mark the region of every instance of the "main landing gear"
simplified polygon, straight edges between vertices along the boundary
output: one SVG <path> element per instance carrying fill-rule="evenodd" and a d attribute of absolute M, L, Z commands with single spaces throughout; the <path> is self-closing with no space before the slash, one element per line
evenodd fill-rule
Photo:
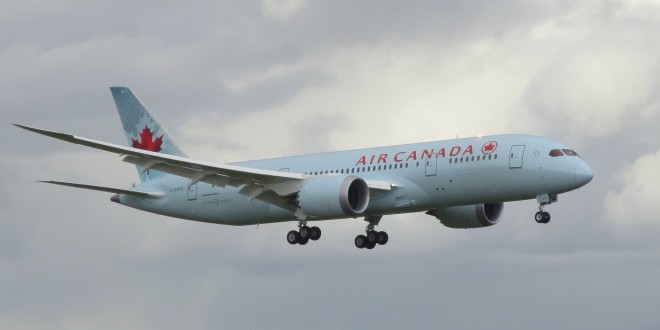
<path fill-rule="evenodd" d="M 384 231 L 375 231 L 374 227 L 378 224 L 382 217 L 381 215 L 377 216 L 369 216 L 365 217 L 365 221 L 369 223 L 365 230 L 367 235 L 360 235 L 356 236 L 355 241 L 355 246 L 360 249 L 366 248 L 367 249 L 373 249 L 377 245 L 385 245 L 388 241 L 388 234 Z"/>
<path fill-rule="evenodd" d="M 537 200 L 539 203 L 539 210 L 534 217 L 536 222 L 539 223 L 546 224 L 550 222 L 551 218 L 550 213 L 544 211 L 544 207 L 548 205 L 558 201 L 558 198 L 557 194 L 547 194 L 543 195 L 537 196 Z"/>
<path fill-rule="evenodd" d="M 289 231 L 287 235 L 287 239 L 288 243 L 293 245 L 295 244 L 306 245 L 310 240 L 317 241 L 321 236 L 321 232 L 320 228 L 315 226 L 311 227 L 307 227 L 306 221 L 299 221 L 298 225 L 299 229 L 298 231 L 294 230 Z"/>

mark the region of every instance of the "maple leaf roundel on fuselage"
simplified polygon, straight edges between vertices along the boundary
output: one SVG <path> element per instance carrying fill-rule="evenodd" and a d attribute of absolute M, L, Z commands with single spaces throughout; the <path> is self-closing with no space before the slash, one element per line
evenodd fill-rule
<path fill-rule="evenodd" d="M 163 134 L 159 137 L 155 138 L 153 133 L 145 124 L 145 127 L 141 133 L 139 137 L 141 141 L 135 140 L 137 139 L 132 139 L 132 147 L 139 149 L 155 152 L 161 152 L 161 146 L 163 142 Z"/>
<path fill-rule="evenodd" d="M 489 141 L 482 146 L 482 153 L 485 154 L 490 154 L 494 152 L 497 148 L 498 144 L 496 141 Z"/>

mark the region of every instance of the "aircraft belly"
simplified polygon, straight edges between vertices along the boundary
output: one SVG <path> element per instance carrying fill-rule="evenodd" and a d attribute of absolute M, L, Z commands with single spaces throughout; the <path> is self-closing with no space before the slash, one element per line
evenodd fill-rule
<path fill-rule="evenodd" d="M 190 200 L 187 191 L 178 190 L 158 199 L 138 198 L 131 196 L 121 196 L 121 204 L 149 212 L 196 221 L 230 225 L 248 225 L 281 221 L 286 218 L 281 213 L 273 214 L 271 210 L 272 205 L 255 199 L 250 201 L 248 197 L 237 193 L 239 189 L 212 187 L 200 187 L 197 198 Z"/>

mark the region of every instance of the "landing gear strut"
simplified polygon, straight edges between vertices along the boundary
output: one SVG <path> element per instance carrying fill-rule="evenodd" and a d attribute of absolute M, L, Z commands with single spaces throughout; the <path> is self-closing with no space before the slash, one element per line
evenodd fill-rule
<path fill-rule="evenodd" d="M 558 198 L 556 194 L 546 194 L 544 195 L 537 196 L 537 200 L 539 203 L 539 210 L 534 217 L 536 222 L 546 224 L 550 222 L 551 218 L 550 213 L 544 211 L 545 206 L 553 203 L 558 201 Z"/>
<path fill-rule="evenodd" d="M 287 242 L 292 245 L 296 244 L 303 245 L 307 244 L 310 240 L 317 241 L 321 236 L 321 232 L 320 228 L 315 226 L 311 227 L 307 226 L 306 220 L 301 220 L 298 225 L 299 229 L 298 231 L 294 230 L 289 231 L 287 235 Z"/>
<path fill-rule="evenodd" d="M 376 216 L 369 216 L 365 217 L 365 221 L 369 223 L 365 229 L 366 235 L 357 235 L 354 241 L 356 247 L 360 249 L 366 248 L 367 249 L 373 249 L 377 245 L 383 245 L 387 243 L 389 239 L 388 234 L 384 231 L 377 231 L 374 229 L 378 224 L 382 217 L 382 215 Z"/>

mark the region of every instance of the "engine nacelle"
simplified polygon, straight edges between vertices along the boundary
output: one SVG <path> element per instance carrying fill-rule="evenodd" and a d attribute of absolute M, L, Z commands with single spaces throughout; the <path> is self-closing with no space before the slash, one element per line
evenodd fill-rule
<path fill-rule="evenodd" d="M 364 180 L 355 176 L 331 175 L 329 176 L 321 176 L 308 178 L 303 181 L 298 196 L 298 203 L 303 212 L 307 215 L 315 217 L 324 218 L 350 217 L 359 215 L 366 210 L 370 197 L 368 185 Z"/>
<path fill-rule="evenodd" d="M 482 204 L 448 207 L 436 209 L 430 213 L 440 220 L 443 225 L 452 228 L 478 228 L 490 226 L 498 223 L 503 211 L 503 203 L 487 203 Z"/>

